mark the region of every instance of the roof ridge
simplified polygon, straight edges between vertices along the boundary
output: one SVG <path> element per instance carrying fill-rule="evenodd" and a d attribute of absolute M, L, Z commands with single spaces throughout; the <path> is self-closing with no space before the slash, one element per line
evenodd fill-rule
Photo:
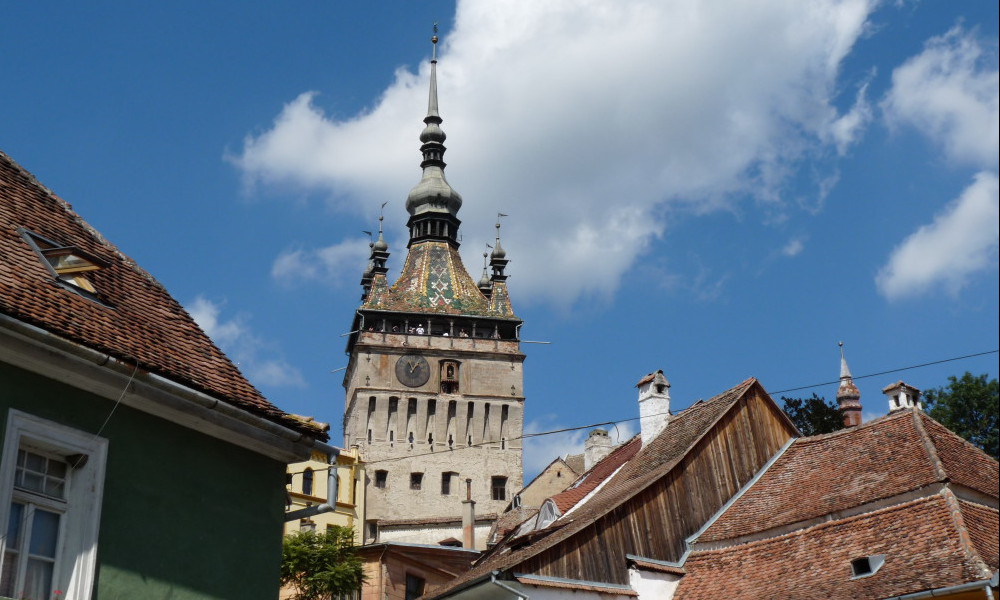
<path fill-rule="evenodd" d="M 797 440 L 796 444 L 808 444 L 820 442 L 837 437 L 850 435 L 854 433 L 866 430 L 876 425 L 889 421 L 904 417 L 908 411 L 917 409 L 901 409 L 862 423 L 856 426 L 850 427 L 846 427 L 831 432 L 801 437 Z"/>
<path fill-rule="evenodd" d="M 779 535 L 756 539 L 739 544 L 729 545 L 717 548 L 700 549 L 696 551 L 699 555 L 703 554 L 720 553 L 730 551 L 734 549 L 745 548 L 779 542 L 789 538 L 836 526 L 838 526 L 872 516 L 903 509 L 918 504 L 931 502 L 940 497 L 941 492 L 894 504 L 874 510 L 844 517 L 839 519 L 826 520 L 804 527 L 792 530 Z"/>
<path fill-rule="evenodd" d="M 988 577 L 992 574 L 992 570 L 986 562 L 980 555 L 973 542 L 971 536 L 965 523 L 965 518 L 958 500 L 953 491 L 946 487 L 939 494 L 943 496 L 948 507 L 952 520 L 954 526 L 958 535 L 959 542 L 967 559 L 977 567 L 982 575 Z"/>
<path fill-rule="evenodd" d="M 921 438 L 922 444 L 940 481 L 947 482 L 950 478 L 944 467 L 932 438 L 924 426 L 921 417 L 922 412 L 915 408 L 911 409 L 915 427 Z"/>

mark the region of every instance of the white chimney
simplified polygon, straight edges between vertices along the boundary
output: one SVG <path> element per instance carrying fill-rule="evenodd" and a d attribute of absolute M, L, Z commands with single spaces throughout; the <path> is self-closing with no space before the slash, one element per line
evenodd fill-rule
<path fill-rule="evenodd" d="M 669 405 L 670 401 L 669 390 L 670 385 L 661 369 L 656 372 L 646 375 L 636 385 L 639 391 L 640 418 L 642 443 L 643 447 L 658 436 L 667 425 L 669 418 Z"/>
<path fill-rule="evenodd" d="M 889 407 L 889 412 L 905 409 L 912 408 L 922 409 L 920 398 L 920 390 L 901 381 L 899 381 L 883 388 L 882 392 L 887 396 Z"/>
<path fill-rule="evenodd" d="M 584 464 L 585 471 L 589 471 L 595 465 L 606 457 L 612 451 L 612 445 L 607 431 L 603 429 L 594 429 L 589 435 L 585 443 Z"/>

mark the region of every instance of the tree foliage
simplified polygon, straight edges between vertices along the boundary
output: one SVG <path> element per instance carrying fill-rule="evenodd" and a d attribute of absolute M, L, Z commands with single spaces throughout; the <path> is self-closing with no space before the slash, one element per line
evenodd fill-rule
<path fill-rule="evenodd" d="M 842 414 L 838 406 L 813 393 L 811 398 L 795 398 L 781 397 L 784 411 L 804 436 L 809 436 L 837 431 L 844 427 Z"/>
<path fill-rule="evenodd" d="M 353 543 L 353 530 L 346 527 L 334 526 L 323 532 L 305 530 L 294 532 L 284 538 L 281 572 L 281 586 L 291 585 L 295 591 L 294 600 L 319 600 L 359 591 L 364 579 L 361 559 L 357 556 Z"/>
<path fill-rule="evenodd" d="M 975 376 L 968 371 L 960 378 L 949 376 L 949 382 L 946 386 L 925 391 L 923 397 L 926 412 L 934 419 L 995 458 L 1000 454 L 998 446 L 998 406 L 1000 402 L 998 379 L 988 380 L 987 374 Z"/>

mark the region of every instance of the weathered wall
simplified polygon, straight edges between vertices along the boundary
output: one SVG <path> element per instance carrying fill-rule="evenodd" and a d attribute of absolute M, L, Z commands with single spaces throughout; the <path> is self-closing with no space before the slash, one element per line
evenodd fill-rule
<path fill-rule="evenodd" d="M 95 599 L 128 598 L 186 600 L 217 598 L 273 599 L 277 597 L 281 547 L 281 528 L 284 505 L 284 464 L 124 406 L 118 406 L 101 435 L 109 441 L 109 446 L 99 540 Z M 115 403 L 0 362 L 0 437 L 5 430 L 8 410 L 13 408 L 81 430 L 96 433 Z"/>

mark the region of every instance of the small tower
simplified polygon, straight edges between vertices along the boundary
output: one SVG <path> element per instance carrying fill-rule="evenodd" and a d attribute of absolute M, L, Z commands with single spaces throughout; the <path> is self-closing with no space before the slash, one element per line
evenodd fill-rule
<path fill-rule="evenodd" d="M 837 402 L 843 418 L 844 427 L 853 427 L 861 424 L 862 420 L 862 412 L 860 400 L 860 392 L 854 383 L 844 355 L 843 342 L 839 343 L 841 356 L 840 379 L 839 387 L 837 393 Z"/>
<path fill-rule="evenodd" d="M 887 397 L 889 406 L 889 412 L 905 409 L 912 408 L 922 409 L 920 398 L 920 390 L 901 381 L 898 381 L 885 387 L 882 391 Z"/>
<path fill-rule="evenodd" d="M 649 374 L 642 378 L 636 385 L 639 391 L 640 419 L 642 443 L 643 447 L 658 436 L 668 424 L 670 399 L 669 392 L 670 385 L 661 369 L 653 373 Z"/>

